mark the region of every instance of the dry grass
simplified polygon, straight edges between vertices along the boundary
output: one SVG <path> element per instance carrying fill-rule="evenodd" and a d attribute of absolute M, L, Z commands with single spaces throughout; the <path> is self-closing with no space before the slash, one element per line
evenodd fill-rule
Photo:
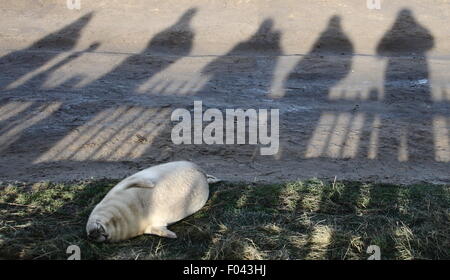
<path fill-rule="evenodd" d="M 382 259 L 450 259 L 450 186 L 421 185 L 409 186 L 380 185 L 351 182 L 328 183 L 314 179 L 309 181 L 274 185 L 232 184 L 223 183 L 212 186 L 211 198 L 201 211 L 171 227 L 180 237 L 174 241 L 153 236 L 143 236 L 117 244 L 95 244 L 86 240 L 84 228 L 88 215 L 94 206 L 116 182 L 111 180 L 65 184 L 42 183 L 33 185 L 2 186 L 0 190 L 0 258 L 45 259 L 67 259 L 66 248 L 73 244 L 81 247 L 81 259 L 367 259 L 366 249 L 370 245 L 380 246 Z"/>

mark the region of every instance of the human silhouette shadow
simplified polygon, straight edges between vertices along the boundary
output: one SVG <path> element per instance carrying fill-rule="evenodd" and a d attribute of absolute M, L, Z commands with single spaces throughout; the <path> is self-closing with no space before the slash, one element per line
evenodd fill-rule
<path fill-rule="evenodd" d="M 385 102 L 391 104 L 403 99 L 418 99 L 423 102 L 427 102 L 431 101 L 431 96 L 430 87 L 428 81 L 429 73 L 426 52 L 432 49 L 434 45 L 434 38 L 429 30 L 419 24 L 415 19 L 412 12 L 408 8 L 399 12 L 396 20 L 392 27 L 383 37 L 377 47 L 377 55 L 388 58 L 388 62 L 385 74 Z M 398 92 L 398 82 L 405 82 L 412 85 L 411 90 Z M 418 83 L 421 87 L 413 87 Z"/>
<path fill-rule="evenodd" d="M 351 70 L 353 60 L 354 50 L 353 44 L 343 29 L 341 23 L 341 17 L 335 15 L 330 18 L 326 27 L 321 33 L 307 54 L 302 57 L 284 81 L 284 87 L 285 91 L 282 101 L 288 104 L 295 104 L 295 106 L 310 106 L 311 103 L 325 104 L 328 111 L 337 110 L 328 102 L 336 102 L 329 99 L 330 90 L 341 81 L 347 77 Z M 311 142 L 314 136 L 314 132 L 320 124 L 321 119 L 324 112 L 319 110 L 309 111 L 306 116 L 304 110 L 291 111 L 288 116 L 294 123 L 299 123 L 302 133 L 298 133 L 295 137 L 296 142 L 305 144 L 293 146 L 294 153 L 305 154 L 307 149 L 306 145 Z M 307 118 L 309 125 L 303 124 L 298 121 Z M 341 111 L 335 111 L 335 119 Z M 324 150 L 318 151 L 318 156 L 323 154 Z M 326 142 L 324 148 L 328 147 L 330 143 Z M 324 141 L 329 141 L 329 134 Z M 282 153 L 289 154 L 287 151 Z"/>
<path fill-rule="evenodd" d="M 384 90 L 384 101 L 390 112 L 382 121 L 380 156 L 384 157 L 393 155 L 387 151 L 383 151 L 383 147 L 399 148 L 397 156 L 400 161 L 434 159 L 432 132 L 432 116 L 427 108 L 432 101 L 429 79 L 429 72 L 426 52 L 432 49 L 434 45 L 434 38 L 430 31 L 418 23 L 409 9 L 403 9 L 398 13 L 396 21 L 391 28 L 383 37 L 377 47 L 377 53 L 380 57 L 387 60 L 387 66 L 385 71 Z"/>
<path fill-rule="evenodd" d="M 191 26 L 191 21 L 197 12 L 197 8 L 191 8 L 184 13 L 174 24 L 155 35 L 148 43 L 144 50 L 137 54 L 132 55 L 127 58 L 116 67 L 95 81 L 90 85 L 100 85 L 110 87 L 114 87 L 120 83 L 121 93 L 128 94 L 133 92 L 143 83 L 159 72 L 162 71 L 183 57 L 189 55 L 192 49 L 195 34 Z M 154 54 L 162 54 L 162 57 L 155 57 Z"/>
<path fill-rule="evenodd" d="M 9 85 L 23 76 L 36 70 L 43 66 L 62 52 L 70 51 L 75 47 L 77 42 L 81 36 L 82 31 L 91 20 L 94 14 L 91 12 L 81 17 L 72 23 L 59 30 L 48 35 L 37 41 L 27 48 L 13 52 L 0 58 L 0 73 L 8 73 L 0 78 L 0 90 L 5 89 Z M 49 52 L 40 52 L 37 56 L 34 52 L 39 50 L 45 50 Z"/>
<path fill-rule="evenodd" d="M 28 47 L 24 49 L 13 52 L 0 58 L 0 71 L 3 75 L 0 79 L 0 89 L 6 92 L 5 88 L 22 77 L 37 70 L 63 52 L 69 52 L 73 50 L 77 43 L 84 29 L 93 17 L 94 13 L 88 13 L 65 27 L 45 36 Z M 21 106 L 17 103 L 10 103 L 11 99 L 17 98 L 28 91 L 11 89 L 4 99 L 0 99 L 0 104 L 14 108 L 10 111 L 16 114 L 11 114 L 0 123 L 1 136 L 3 136 L 1 153 L 10 149 L 15 145 L 19 146 L 27 137 L 21 129 L 27 129 L 32 126 L 37 127 L 43 123 L 50 122 L 54 118 L 55 108 L 47 99 L 44 103 L 37 96 L 25 97 L 24 101 L 31 100 L 32 102 L 23 102 Z M 66 63 L 73 59 L 73 54 L 68 57 L 49 69 L 33 77 L 19 87 L 27 87 L 34 92 L 46 79 L 49 74 Z M 95 48 L 99 45 L 95 44 L 91 47 Z M 27 109 L 21 110 L 22 106 Z"/>
<path fill-rule="evenodd" d="M 204 67 L 201 71 L 202 75 L 208 76 L 208 81 L 205 85 L 197 94 L 201 94 L 222 93 L 221 90 L 226 89 L 228 96 L 236 94 L 235 102 L 238 103 L 239 98 L 244 98 L 248 101 L 248 96 L 245 96 L 246 92 L 252 92 L 252 94 L 257 94 L 266 95 L 270 89 L 275 69 L 279 56 L 283 54 L 280 44 L 281 32 L 273 27 L 274 23 L 272 19 L 265 19 L 261 24 L 256 32 L 249 39 L 239 43 L 224 55 L 215 59 Z M 258 58 L 247 55 L 250 53 L 267 54 L 264 58 Z M 237 87 L 236 91 L 230 90 L 230 80 L 233 81 L 231 87 Z"/>
<path fill-rule="evenodd" d="M 338 16 L 333 16 L 329 21 L 327 27 L 320 35 L 310 50 L 296 65 L 285 81 L 285 87 L 288 91 L 285 97 L 298 97 L 300 94 L 314 97 L 316 100 L 325 101 L 328 96 L 330 89 L 343 79 L 350 73 L 354 51 L 353 44 L 343 30 L 341 24 L 341 18 Z"/>

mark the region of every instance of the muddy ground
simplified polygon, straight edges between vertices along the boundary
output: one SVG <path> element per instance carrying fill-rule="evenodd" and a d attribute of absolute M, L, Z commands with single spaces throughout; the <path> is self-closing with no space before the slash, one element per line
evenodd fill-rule
<path fill-rule="evenodd" d="M 442 40 L 436 40 L 431 29 L 420 22 L 412 10 L 398 9 L 390 19 L 386 29 L 373 47 L 373 52 L 359 52 L 354 36 L 347 35 L 351 26 L 343 27 L 341 17 L 335 16 L 326 21 L 303 53 L 288 53 L 282 48 L 280 31 L 276 25 L 276 19 L 259 20 L 253 32 L 222 53 L 193 52 L 196 33 L 191 24 L 197 13 L 195 9 L 187 9 L 175 17 L 165 17 L 164 27 L 151 37 L 142 50 L 126 49 L 111 52 L 102 48 L 103 42 L 92 41 L 83 48 L 76 44 L 85 33 L 94 38 L 92 31 L 85 31 L 96 14 L 81 11 L 79 17 L 67 24 L 53 26 L 53 31 L 23 47 L 11 48 L 13 29 L 0 45 L 0 181 L 65 181 L 92 178 L 120 178 L 152 165 L 175 160 L 192 160 L 212 174 L 225 180 L 277 182 L 315 177 L 327 179 L 372 181 L 406 184 L 424 181 L 435 183 L 450 183 L 450 93 L 447 89 L 450 60 L 442 55 L 428 55 Z M 194 100 L 203 101 L 203 109 L 280 109 L 280 151 L 274 156 L 260 156 L 260 145 L 174 145 L 171 140 L 171 131 L 175 124 L 169 119 L 174 109 L 183 108 L 193 111 Z"/>

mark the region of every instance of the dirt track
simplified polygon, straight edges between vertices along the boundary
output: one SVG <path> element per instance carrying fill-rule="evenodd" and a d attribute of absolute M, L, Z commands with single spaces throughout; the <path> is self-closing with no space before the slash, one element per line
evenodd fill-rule
<path fill-rule="evenodd" d="M 17 2 L 7 2 L 2 25 L 8 27 L 1 35 L 0 50 L 0 181 L 63 181 L 88 178 L 119 178 L 151 165 L 172 160 L 185 159 L 196 161 L 210 173 L 230 181 L 281 181 L 314 177 L 406 183 L 423 182 L 450 183 L 450 96 L 448 75 L 450 68 L 448 35 L 442 26 L 450 10 L 445 1 L 430 1 L 434 19 L 423 13 L 423 6 L 416 1 L 404 2 L 411 8 L 388 7 L 377 14 L 355 14 L 349 20 L 345 15 L 352 9 L 364 11 L 365 7 L 343 9 L 341 17 L 334 12 L 323 21 L 322 10 L 330 3 L 305 1 L 303 6 L 311 14 L 321 18 L 320 24 L 311 27 L 304 40 L 286 37 L 303 18 L 296 18 L 292 24 L 284 17 L 280 28 L 276 15 L 284 14 L 278 6 L 273 17 L 263 16 L 270 7 L 260 7 L 254 11 L 255 16 L 242 19 L 245 13 L 237 4 L 222 12 L 231 20 L 248 20 L 241 29 L 234 31 L 232 25 L 218 40 L 219 19 L 210 25 L 202 12 L 215 10 L 214 4 L 203 7 L 204 1 L 178 6 L 182 11 L 165 12 L 165 6 L 150 19 L 159 29 L 145 38 L 140 37 L 146 30 L 137 24 L 130 30 L 132 19 L 117 18 L 117 22 L 111 22 L 102 10 L 121 12 L 101 5 L 104 1 L 88 5 L 76 14 L 53 4 L 52 9 L 44 9 L 48 4 L 37 4 L 28 11 Z M 248 145 L 174 145 L 170 139 L 172 111 L 177 108 L 193 109 L 193 100 L 202 100 L 204 109 L 265 108 L 280 108 L 280 152 L 274 156 L 259 156 L 259 147 Z M 359 17 L 384 24 L 372 37 L 359 26 L 348 24 Z M 124 14 L 129 15 L 139 10 L 141 1 L 131 1 L 122 9 Z M 33 30 L 32 19 L 40 23 L 39 30 Z M 114 33 L 117 26 L 118 36 L 106 35 Z M 204 29 L 211 36 L 201 35 Z M 33 38 L 38 32 L 46 35 Z M 141 13 L 136 18 L 146 18 Z"/>

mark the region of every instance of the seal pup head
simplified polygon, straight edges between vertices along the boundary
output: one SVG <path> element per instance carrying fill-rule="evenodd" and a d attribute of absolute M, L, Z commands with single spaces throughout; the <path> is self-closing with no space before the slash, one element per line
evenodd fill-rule
<path fill-rule="evenodd" d="M 97 220 L 98 221 L 92 221 L 88 222 L 87 227 L 86 227 L 88 239 L 89 239 L 96 242 L 104 242 L 109 241 L 111 236 L 110 235 L 107 230 L 107 229 L 103 223 Z"/>

